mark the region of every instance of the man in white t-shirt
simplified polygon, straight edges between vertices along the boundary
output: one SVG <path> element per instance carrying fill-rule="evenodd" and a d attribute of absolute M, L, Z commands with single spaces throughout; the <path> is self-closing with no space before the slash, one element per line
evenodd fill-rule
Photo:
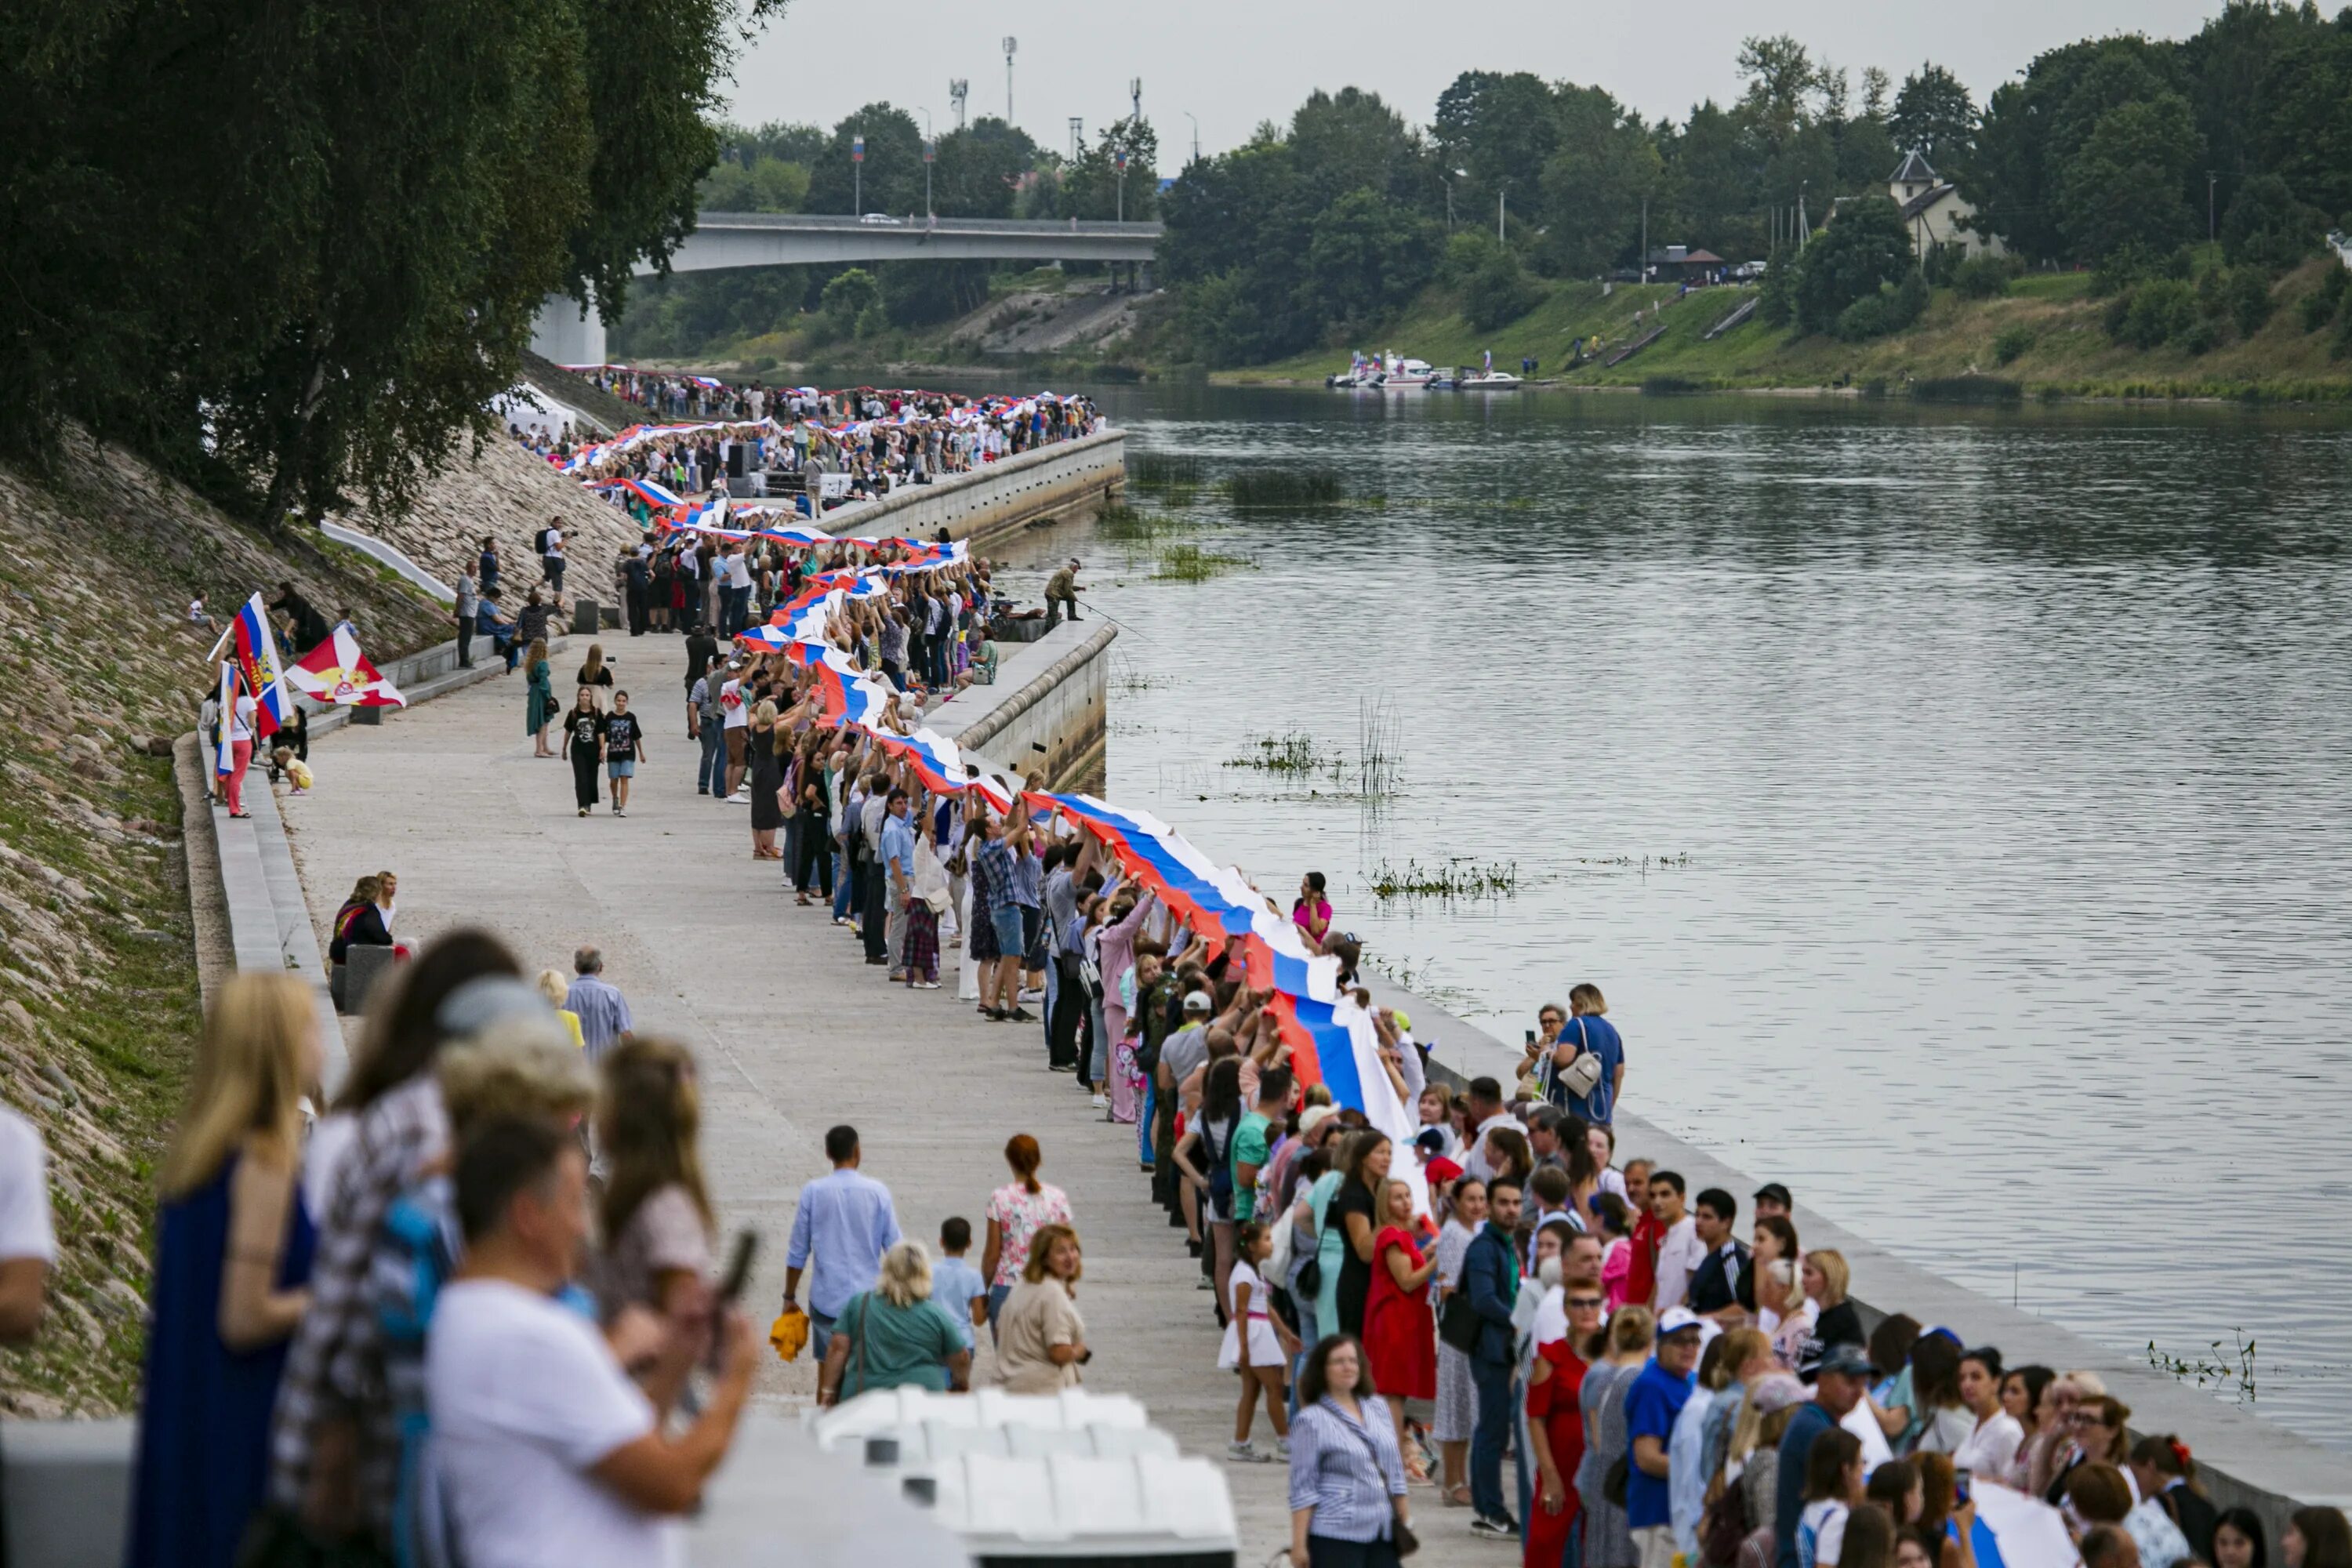
<path fill-rule="evenodd" d="M 1706 1247 L 1698 1236 L 1695 1218 L 1685 1209 L 1685 1180 L 1677 1173 L 1666 1170 L 1654 1171 L 1649 1182 L 1653 1216 L 1664 1231 L 1656 1260 L 1654 1310 L 1662 1314 L 1669 1308 L 1685 1305 L 1692 1278 L 1706 1256 Z"/>
<path fill-rule="evenodd" d="M 631 1377 L 593 1321 L 555 1300 L 589 1231 L 585 1163 L 576 1141 L 542 1121 L 500 1121 L 474 1131 L 460 1152 L 455 1184 L 467 1260 L 436 1301 L 427 1339 L 425 1373 L 433 1460 L 446 1517 L 464 1562 L 513 1568 L 668 1568 L 685 1562 L 681 1515 L 698 1506 L 703 1484 L 725 1457 L 756 1365 L 750 1325 L 730 1310 L 724 1326 L 725 1361 L 707 1410 L 675 1437 L 666 1435 L 657 1405 Z M 698 1348 L 690 1336 L 673 1332 L 648 1359 L 647 1381 L 657 1394 L 674 1398 Z"/>
<path fill-rule="evenodd" d="M 47 1275 L 56 1262 L 57 1249 L 46 1179 L 46 1152 L 37 1130 L 16 1112 L 0 1107 L 0 1343 L 24 1343 L 33 1339 L 42 1321 Z"/>
<path fill-rule="evenodd" d="M 1486 1182 L 1495 1174 L 1487 1149 L 1487 1136 L 1497 1128 L 1507 1128 L 1523 1131 L 1523 1127 L 1506 1109 L 1499 1080 L 1483 1076 L 1471 1080 L 1466 1089 L 1473 1126 L 1470 1145 L 1464 1161 L 1465 1173 Z"/>

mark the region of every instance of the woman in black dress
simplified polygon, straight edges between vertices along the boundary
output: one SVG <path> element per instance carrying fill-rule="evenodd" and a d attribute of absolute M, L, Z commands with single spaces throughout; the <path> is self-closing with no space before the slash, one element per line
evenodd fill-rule
<path fill-rule="evenodd" d="M 593 687 L 580 686 L 574 706 L 564 717 L 563 752 L 573 767 L 578 816 L 587 817 L 599 800 L 599 779 L 604 755 L 607 720 L 599 709 Z"/>
<path fill-rule="evenodd" d="M 1365 1307 L 1371 1281 L 1372 1242 L 1378 1228 L 1378 1195 L 1386 1180 L 1393 1151 L 1387 1136 L 1370 1129 L 1358 1133 L 1343 1155 L 1342 1178 L 1328 1206 L 1326 1223 L 1341 1226 L 1344 1244 L 1337 1291 L 1338 1331 L 1361 1337 Z"/>
<path fill-rule="evenodd" d="M 782 784 L 782 762 L 776 752 L 779 743 L 789 744 L 791 731 L 777 722 L 778 709 L 772 700 L 762 700 L 753 713 L 747 742 L 750 757 L 750 817 L 754 859 L 781 859 L 783 852 L 775 846 L 775 835 L 785 820 L 778 795 Z"/>

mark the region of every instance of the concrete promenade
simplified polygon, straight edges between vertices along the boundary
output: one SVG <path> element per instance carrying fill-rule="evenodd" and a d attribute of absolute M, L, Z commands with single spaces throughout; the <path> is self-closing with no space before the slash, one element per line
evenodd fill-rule
<path fill-rule="evenodd" d="M 748 1302 L 764 1323 L 781 1296 L 785 1241 L 799 1185 L 824 1173 L 823 1131 L 842 1121 L 861 1130 L 867 1172 L 892 1186 L 906 1231 L 934 1247 L 940 1220 L 964 1215 L 979 1234 L 987 1194 L 1007 1178 L 1000 1151 L 1011 1133 L 1031 1131 L 1045 1149 L 1045 1177 L 1068 1191 L 1087 1253 L 1079 1302 L 1095 1352 L 1087 1385 L 1137 1394 L 1189 1452 L 1221 1456 L 1239 1388 L 1214 1368 L 1218 1333 L 1180 1236 L 1150 1204 L 1136 1163 L 1134 1129 L 1103 1122 L 1067 1077 L 1049 1074 L 1037 1026 L 988 1024 L 953 996 L 951 948 L 939 992 L 888 987 L 826 910 L 794 907 L 777 863 L 751 859 L 747 809 L 694 794 L 695 746 L 684 738 L 682 642 L 609 634 L 604 647 L 651 733 L 627 817 L 576 817 L 569 763 L 531 758 L 520 676 L 489 679 L 370 727 L 346 727 L 313 747 L 317 789 L 302 800 L 281 799 L 314 921 L 323 921 L 358 875 L 386 868 L 401 876 L 398 934 L 411 943 L 467 922 L 497 931 L 532 966 L 564 969 L 581 942 L 604 949 L 608 977 L 629 995 L 639 1030 L 680 1037 L 704 1063 L 704 1153 L 724 1227 L 754 1226 L 765 1238 Z M 1241 1563 L 1254 1568 L 1288 1539 L 1285 1468 L 1227 1466 L 1243 1529 Z M 1433 1487 L 1414 1493 L 1425 1564 L 1515 1562 L 1517 1548 L 1470 1539 L 1467 1510 L 1441 1510 Z M 762 1403 L 782 1411 L 813 1395 L 814 1369 L 806 1357 L 792 1367 L 770 1361 L 760 1381 Z M 577 658 L 556 670 L 562 694 Z"/>

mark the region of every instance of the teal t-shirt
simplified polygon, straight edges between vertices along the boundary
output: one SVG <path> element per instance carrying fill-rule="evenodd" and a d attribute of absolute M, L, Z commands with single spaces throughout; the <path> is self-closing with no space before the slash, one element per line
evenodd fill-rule
<path fill-rule="evenodd" d="M 1235 1222 L 1251 1220 L 1255 1214 L 1255 1182 L 1254 1176 L 1245 1185 L 1241 1169 L 1244 1163 L 1262 1171 L 1269 1157 L 1268 1118 L 1254 1110 L 1242 1118 L 1234 1135 L 1231 1152 L 1233 1187 L 1232 1210 Z"/>
<path fill-rule="evenodd" d="M 945 1361 L 967 1349 L 952 1320 L 936 1301 L 927 1299 L 900 1308 L 870 1290 L 851 1299 L 834 1328 L 835 1337 L 846 1340 L 849 1348 L 839 1393 L 844 1400 L 872 1390 L 911 1385 L 943 1393 L 950 1384 Z"/>

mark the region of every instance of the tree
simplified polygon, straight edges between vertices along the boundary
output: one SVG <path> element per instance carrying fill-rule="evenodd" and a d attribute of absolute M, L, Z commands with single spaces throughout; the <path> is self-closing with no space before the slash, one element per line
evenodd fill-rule
<path fill-rule="evenodd" d="M 836 275 L 822 289 L 821 311 L 836 331 L 850 331 L 881 304 L 881 291 L 877 279 L 865 268 L 853 267 Z"/>
<path fill-rule="evenodd" d="M 1156 133 L 1148 121 L 1132 117 L 1111 122 L 1096 140 L 1081 146 L 1079 156 L 1063 169 L 1055 188 L 1050 215 L 1060 217 L 1076 216 L 1088 221 L 1112 219 L 1123 213 L 1129 221 L 1151 217 L 1158 186 Z M 1117 160 L 1122 150 L 1128 156 L 1123 205 Z"/>
<path fill-rule="evenodd" d="M 1545 166 L 1557 150 L 1558 138 L 1551 89 L 1540 79 L 1528 72 L 1502 73 L 1475 71 L 1465 73 L 1440 96 L 1433 127 L 1443 168 L 1467 170 L 1469 188 L 1456 187 L 1456 199 L 1491 208 L 1505 190 L 1522 202 L 1533 199 Z"/>
<path fill-rule="evenodd" d="M 1736 62 L 1745 85 L 1740 107 L 1769 147 L 1776 148 L 1787 142 L 1808 119 L 1808 100 L 1823 83 L 1823 74 L 1803 45 L 1789 35 L 1744 39 Z"/>
<path fill-rule="evenodd" d="M 1538 266 L 1555 276 L 1589 277 L 1605 272 L 1638 246 L 1643 199 L 1661 190 L 1664 163 L 1647 126 L 1601 89 L 1563 86 L 1558 94 L 1559 150 L 1543 169 L 1539 189 L 1546 232 L 1538 248 Z"/>
<path fill-rule="evenodd" d="M 1463 314 L 1475 329 L 1489 331 L 1526 314 L 1541 300 L 1541 289 L 1527 277 L 1514 252 L 1481 229 L 1465 229 L 1454 234 L 1448 242 L 1442 274 L 1444 281 L 1461 293 Z"/>
<path fill-rule="evenodd" d="M 2126 102 L 2104 113 L 2074 157 L 2062 167 L 2058 192 L 2065 210 L 2060 229 L 2078 258 L 2100 260 L 2130 249 L 2149 253 L 2165 252 L 2190 239 L 2196 229 L 2184 193 L 2199 166 L 2202 148 L 2186 100 L 2168 90 L 2150 100 Z"/>
<path fill-rule="evenodd" d="M 1978 124 L 1978 111 L 1966 87 L 1946 68 L 1931 61 L 1906 78 L 1895 98 L 1887 130 L 1898 154 L 1917 150 L 1947 180 L 1954 177 L 1973 149 Z"/>
<path fill-rule="evenodd" d="M 2328 224 L 2320 211 L 2296 200 L 2285 179 L 2271 173 L 2248 181 L 2231 200 L 2220 226 L 2224 256 L 2232 266 L 2259 268 L 2273 273 L 2285 270 L 2317 250 Z"/>
<path fill-rule="evenodd" d="M 912 115 L 886 102 L 870 103 L 837 122 L 826 147 L 813 166 L 806 211 L 848 214 L 862 203 L 862 211 L 901 215 L 922 212 L 923 172 L 920 129 Z M 856 138 L 864 137 L 866 153 L 862 166 L 852 162 Z"/>
<path fill-rule="evenodd" d="M 1323 321 L 1366 325 L 1409 299 L 1429 281 L 1434 266 L 1437 235 L 1431 221 L 1403 209 L 1376 191 L 1362 188 L 1339 198 L 1316 218 L 1299 287 Z"/>
<path fill-rule="evenodd" d="M 2001 236 L 2012 249 L 2032 259 L 2076 260 L 2081 255 L 2066 227 L 2072 207 L 2063 192 L 2065 173 L 2104 113 L 2126 103 L 2147 100 L 2167 90 L 2175 67 L 2170 58 L 2137 37 L 2114 37 L 2069 45 L 2035 58 L 2021 81 L 2006 83 L 1992 94 L 1981 120 L 1973 153 L 1956 175 L 1961 195 L 1975 207 L 1979 230 Z"/>
<path fill-rule="evenodd" d="M 939 139 L 933 173 L 934 210 L 945 216 L 1004 217 L 1012 214 L 1018 182 L 1034 166 L 1036 148 L 1028 134 L 998 117 L 983 117 Z"/>
<path fill-rule="evenodd" d="M 1847 204 L 1796 261 L 1793 292 L 1796 321 L 1801 330 L 1812 333 L 1833 330 L 1843 313 L 1858 300 L 1877 295 L 1885 285 L 1898 282 L 1916 267 L 1910 237 L 1894 203 L 1884 197 L 1868 197 Z"/>
<path fill-rule="evenodd" d="M 748 164 L 722 157 L 701 180 L 698 194 L 699 209 L 709 212 L 788 213 L 801 211 L 810 186 L 810 173 L 804 165 L 761 153 Z"/>

